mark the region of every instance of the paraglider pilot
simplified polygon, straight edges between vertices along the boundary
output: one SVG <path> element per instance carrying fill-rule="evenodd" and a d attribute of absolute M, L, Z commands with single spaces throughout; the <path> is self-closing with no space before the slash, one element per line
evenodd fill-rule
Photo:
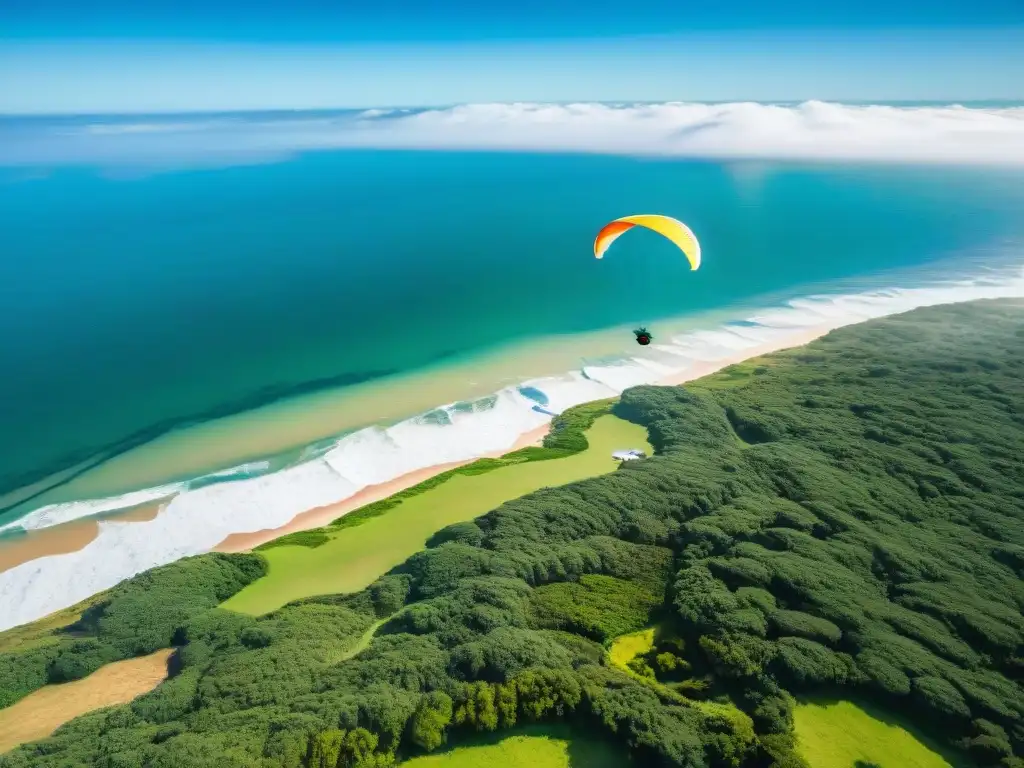
<path fill-rule="evenodd" d="M 664 236 L 681 250 L 688 261 L 692 270 L 697 270 L 701 262 L 701 247 L 695 235 L 685 224 L 668 216 L 649 214 L 638 214 L 619 218 L 603 226 L 596 236 L 594 243 L 594 256 L 598 259 L 602 259 L 609 246 L 624 233 L 636 226 L 645 228 Z M 653 337 L 646 328 L 642 327 L 634 331 L 637 343 L 643 346 L 649 345 Z"/>

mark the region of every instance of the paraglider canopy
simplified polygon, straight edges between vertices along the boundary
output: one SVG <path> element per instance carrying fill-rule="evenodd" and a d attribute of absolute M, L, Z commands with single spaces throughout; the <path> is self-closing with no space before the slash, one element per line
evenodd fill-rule
<path fill-rule="evenodd" d="M 596 258 L 601 259 L 614 240 L 635 226 L 640 226 L 662 235 L 678 247 L 686 257 L 692 270 L 697 270 L 700 265 L 701 257 L 700 245 L 694 234 L 685 224 L 668 216 L 649 214 L 641 214 L 622 217 L 607 224 L 599 232 L 594 243 L 594 253 Z"/>

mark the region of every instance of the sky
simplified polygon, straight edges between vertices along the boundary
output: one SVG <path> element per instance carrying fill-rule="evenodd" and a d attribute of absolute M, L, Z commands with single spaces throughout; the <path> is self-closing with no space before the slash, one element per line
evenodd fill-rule
<path fill-rule="evenodd" d="M 146 113 L 237 110 L 357 108 L 380 106 L 437 106 L 476 102 L 663 101 L 905 101 L 1024 100 L 1024 3 L 1019 0 L 777 0 L 768 4 L 760 0 L 651 0 L 626 4 L 607 0 L 522 0 L 502 3 L 471 3 L 466 0 L 291 0 L 287 3 L 235 0 L 4 0 L 0 16 L 0 114 Z"/>

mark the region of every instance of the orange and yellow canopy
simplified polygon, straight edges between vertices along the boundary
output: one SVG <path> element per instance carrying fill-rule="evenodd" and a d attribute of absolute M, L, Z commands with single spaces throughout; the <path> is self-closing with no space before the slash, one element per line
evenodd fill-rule
<path fill-rule="evenodd" d="M 607 224 L 599 232 L 594 243 L 594 253 L 596 258 L 601 259 L 614 240 L 635 226 L 640 226 L 660 234 L 675 244 L 684 253 L 693 271 L 699 268 L 701 259 L 701 250 L 700 245 L 694 234 L 685 224 L 668 216 L 648 214 L 641 214 L 622 217 Z"/>

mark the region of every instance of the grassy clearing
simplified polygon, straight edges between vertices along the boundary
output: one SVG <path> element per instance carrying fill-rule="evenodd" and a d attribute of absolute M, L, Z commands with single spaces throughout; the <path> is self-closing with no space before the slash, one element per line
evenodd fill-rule
<path fill-rule="evenodd" d="M 263 552 L 269 563 L 269 573 L 241 591 L 222 605 L 228 609 L 260 616 L 297 599 L 314 595 L 356 592 L 422 549 L 430 536 L 447 525 L 476 518 L 510 500 L 546 487 L 553 487 L 614 471 L 619 464 L 610 455 L 616 448 L 635 447 L 653 454 L 644 428 L 609 414 L 597 418 L 586 432 L 587 448 L 571 455 L 540 461 L 521 462 L 499 467 L 483 473 L 455 473 L 444 482 L 406 498 L 384 514 L 364 521 L 360 526 L 334 531 L 324 528 L 330 540 L 314 548 L 303 546 L 280 546 Z"/>
<path fill-rule="evenodd" d="M 7 708 L 0 710 L 0 754 L 20 744 L 47 737 L 61 725 L 74 718 L 97 709 L 127 702 L 153 689 L 166 678 L 168 659 L 174 650 L 164 649 L 146 656 L 109 664 L 83 679 L 58 685 L 47 685 Z"/>
<path fill-rule="evenodd" d="M 608 651 L 609 659 L 615 666 L 632 675 L 634 674 L 627 666 L 636 656 L 647 653 L 654 648 L 655 628 L 648 628 L 643 630 L 618 637 L 612 643 Z"/>
<path fill-rule="evenodd" d="M 86 610 L 102 600 L 107 592 L 101 592 L 77 604 L 55 612 L 39 620 L 0 632 L 0 653 L 25 651 L 59 642 L 55 633 L 78 621 Z"/>
<path fill-rule="evenodd" d="M 793 711 L 798 753 L 814 768 L 849 768 L 860 765 L 869 765 L 881 768 L 969 768 L 970 763 L 939 748 L 931 741 L 880 710 L 866 705 L 843 701 L 808 699 L 801 702 Z"/>
<path fill-rule="evenodd" d="M 354 510 L 333 521 L 326 527 L 288 534 L 258 546 L 255 550 L 262 551 L 283 546 L 302 546 L 314 548 L 330 542 L 330 534 L 346 528 L 356 527 L 374 518 L 382 516 L 406 500 L 424 493 L 446 482 L 457 475 L 475 476 L 512 465 L 567 457 L 586 449 L 587 443 L 584 434 L 599 417 L 609 414 L 616 399 L 613 398 L 584 404 L 571 409 L 556 418 L 542 446 L 529 446 L 506 454 L 498 458 L 482 458 L 465 465 L 438 474 L 402 491 Z"/>
<path fill-rule="evenodd" d="M 10 629 L 0 633 L 0 652 L 24 651 L 58 642 L 58 638 L 54 636 L 55 632 L 73 623 L 78 620 L 90 601 L 51 614 L 37 621 Z"/>
<path fill-rule="evenodd" d="M 481 739 L 436 754 L 412 759 L 401 764 L 405 768 L 622 768 L 633 764 L 628 755 L 619 748 L 603 739 L 562 726 L 517 728 L 511 735 Z"/>
<path fill-rule="evenodd" d="M 668 632 L 662 624 L 614 638 L 608 649 L 607 658 L 610 663 L 634 679 L 657 690 L 660 695 L 670 698 L 678 704 L 697 708 L 707 714 L 722 718 L 732 722 L 737 732 L 749 733 L 749 737 L 753 739 L 753 724 L 749 717 L 729 701 L 695 700 L 681 694 L 677 687 L 660 682 L 655 678 L 643 676 L 629 666 L 631 661 L 652 651 L 655 647 L 666 639 L 664 635 Z M 820 767 L 812 764 L 812 768 Z"/>

